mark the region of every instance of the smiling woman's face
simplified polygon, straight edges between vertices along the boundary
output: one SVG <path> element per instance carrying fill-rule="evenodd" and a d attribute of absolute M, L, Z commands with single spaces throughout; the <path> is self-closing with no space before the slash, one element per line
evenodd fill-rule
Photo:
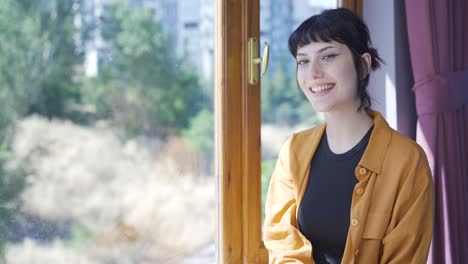
<path fill-rule="evenodd" d="M 302 90 L 314 108 L 318 112 L 347 111 L 356 111 L 360 103 L 357 93 L 357 75 L 350 49 L 346 45 L 333 41 L 331 42 L 313 42 L 298 49 L 296 59 L 298 65 L 297 70 L 297 80 Z"/>

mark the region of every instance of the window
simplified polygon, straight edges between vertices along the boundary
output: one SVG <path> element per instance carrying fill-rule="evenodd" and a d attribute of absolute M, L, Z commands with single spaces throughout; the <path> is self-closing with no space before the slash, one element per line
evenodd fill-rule
<path fill-rule="evenodd" d="M 192 1 L 188 9 L 186 1 L 114 0 L 62 0 L 28 1 L 4 0 L 0 6 L 1 49 L 0 68 L 0 140 L 0 263 L 177 263 L 195 261 L 210 263 L 215 262 L 216 200 L 214 172 L 213 107 L 213 63 L 205 63 L 213 60 L 213 1 Z"/>

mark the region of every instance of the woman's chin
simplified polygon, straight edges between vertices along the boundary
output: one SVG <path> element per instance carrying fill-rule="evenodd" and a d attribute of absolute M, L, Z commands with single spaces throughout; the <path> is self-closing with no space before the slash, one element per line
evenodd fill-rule
<path fill-rule="evenodd" d="M 316 104 L 312 103 L 312 107 L 316 113 L 317 112 L 323 113 L 331 111 L 332 107 L 330 105 Z"/>

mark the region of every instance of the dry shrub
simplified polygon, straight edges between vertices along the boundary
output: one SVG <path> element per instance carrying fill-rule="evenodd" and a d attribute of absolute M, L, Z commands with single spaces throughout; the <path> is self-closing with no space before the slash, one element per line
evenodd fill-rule
<path fill-rule="evenodd" d="M 87 257 L 79 254 L 72 249 L 64 245 L 64 243 L 60 241 L 56 241 L 50 245 L 45 246 L 37 243 L 32 240 L 26 239 L 20 244 L 8 245 L 6 249 L 6 255 L 5 257 L 8 264 L 42 264 L 46 263 L 55 264 L 63 263 L 84 264 L 97 264 L 100 262 L 94 261 Z"/>
<path fill-rule="evenodd" d="M 179 137 L 170 137 L 160 151 L 157 156 L 157 160 L 160 162 L 165 162 L 167 166 L 174 168 L 176 170 L 173 172 L 167 176 L 187 175 L 188 174 L 198 176 L 206 176 L 206 170 L 204 173 L 202 163 L 203 161 L 199 155 L 193 151 L 186 139 Z"/>
<path fill-rule="evenodd" d="M 176 255 L 185 255 L 208 243 L 213 240 L 215 223 L 214 212 L 214 182 L 211 176 L 199 177 L 197 169 L 197 157 L 188 151 L 183 140 L 176 138 L 171 139 L 162 149 L 155 151 L 143 140 L 130 140 L 122 143 L 110 129 L 82 127 L 66 121 L 55 120 L 49 121 L 37 116 L 32 116 L 19 122 L 13 148 L 15 158 L 8 163 L 9 168 L 23 167 L 28 173 L 28 185 L 22 195 L 22 212 L 55 222 L 68 221 L 86 226 L 93 232 L 93 241 L 80 249 L 82 253 L 100 259 L 124 259 L 124 255 L 140 259 L 164 259 Z M 127 230 L 131 230 L 131 239 L 123 239 Z M 38 249 L 24 242 L 24 247 L 30 247 L 35 253 Z M 126 231 L 119 235 L 123 226 Z M 10 247 L 13 253 L 16 247 Z"/>

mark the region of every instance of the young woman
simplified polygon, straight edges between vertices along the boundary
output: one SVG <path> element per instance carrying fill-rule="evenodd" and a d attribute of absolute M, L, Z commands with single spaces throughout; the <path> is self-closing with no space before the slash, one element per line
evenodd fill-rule
<path fill-rule="evenodd" d="M 325 11 L 306 20 L 289 37 L 289 48 L 297 63 L 297 80 L 302 90 L 316 111 L 323 112 L 326 120 L 324 124 L 292 135 L 282 147 L 270 184 L 266 204 L 266 215 L 264 227 L 264 241 L 269 253 L 270 263 L 362 263 L 366 264 L 381 263 L 426 263 L 432 234 L 433 218 L 433 182 L 427 159 L 423 151 L 416 143 L 390 128 L 380 113 L 370 109 L 371 102 L 367 90 L 370 72 L 378 68 L 381 60 L 370 40 L 368 28 L 360 18 L 347 9 L 340 8 Z"/>

